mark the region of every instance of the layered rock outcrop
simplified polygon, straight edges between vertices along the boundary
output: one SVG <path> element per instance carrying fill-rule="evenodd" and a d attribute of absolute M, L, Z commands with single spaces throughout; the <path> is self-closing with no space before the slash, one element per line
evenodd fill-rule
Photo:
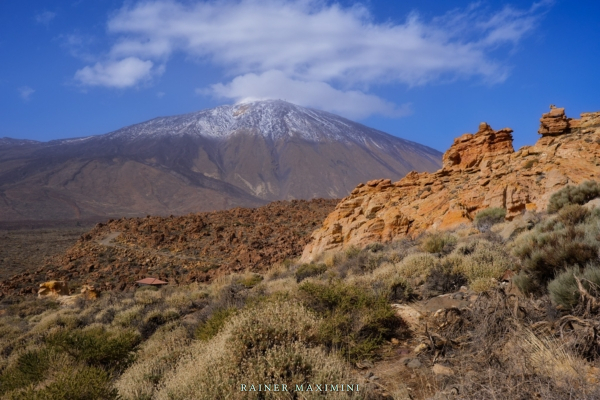
<path fill-rule="evenodd" d="M 311 242 L 304 249 L 302 261 L 310 261 L 323 252 L 341 250 L 351 245 L 362 245 L 372 242 L 385 242 L 405 236 L 412 236 L 428 230 L 446 230 L 470 223 L 478 212 L 488 207 L 501 207 L 506 209 L 509 220 L 527 210 L 542 211 L 546 209 L 550 196 L 566 184 L 578 184 L 587 180 L 600 180 L 600 112 L 581 114 L 581 119 L 567 118 L 563 108 L 551 107 L 550 112 L 543 115 L 539 132 L 542 136 L 535 145 L 523 147 L 517 151 L 513 150 L 511 129 L 507 128 L 495 131 L 486 123 L 480 124 L 478 133 L 461 135 L 443 156 L 443 168 L 434 173 L 411 172 L 397 182 L 386 179 L 374 180 L 357 186 L 350 195 L 342 200 L 324 222 L 322 227 L 313 233 Z"/>

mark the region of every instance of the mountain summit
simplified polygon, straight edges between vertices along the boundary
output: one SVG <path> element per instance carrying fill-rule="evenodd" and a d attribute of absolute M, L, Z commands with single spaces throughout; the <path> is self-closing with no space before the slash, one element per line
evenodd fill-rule
<path fill-rule="evenodd" d="M 390 135 L 327 112 L 303 107 L 280 100 L 262 100 L 222 106 L 214 108 L 177 116 L 155 118 L 146 122 L 123 128 L 108 135 L 110 137 L 126 138 L 130 140 L 160 136 L 179 136 L 186 135 L 209 138 L 228 138 L 238 133 L 255 134 L 273 140 L 296 138 L 314 142 L 335 141 L 362 143 L 379 139 L 399 139 Z M 406 144 L 417 144 L 402 140 Z"/>
<path fill-rule="evenodd" d="M 279 100 L 267 100 L 228 105 L 183 115 L 157 118 L 103 135 L 46 142 L 0 140 L 0 221 L 76 219 L 111 216 L 164 215 L 223 209 L 239 206 L 256 206 L 275 200 L 345 197 L 358 183 L 383 176 L 398 180 L 412 170 L 433 171 L 441 167 L 441 153 L 425 146 L 389 135 L 330 113 L 302 107 Z"/>

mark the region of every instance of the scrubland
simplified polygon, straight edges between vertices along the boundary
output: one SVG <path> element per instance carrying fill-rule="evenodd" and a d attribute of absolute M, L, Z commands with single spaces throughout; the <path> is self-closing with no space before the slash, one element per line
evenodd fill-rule
<path fill-rule="evenodd" d="M 508 231 L 502 209 L 486 210 L 476 217 L 474 225 L 451 232 L 433 232 L 414 238 L 326 254 L 312 264 L 301 264 L 291 260 L 272 266 L 266 273 L 229 274 L 208 284 L 195 283 L 158 289 L 143 287 L 131 292 L 105 292 L 96 300 L 80 300 L 67 307 L 52 299 L 8 297 L 0 305 L 0 397 L 8 399 L 168 399 L 341 398 L 374 399 L 600 399 L 600 258 L 600 209 L 582 205 L 597 196 L 592 185 L 568 187 L 553 197 L 549 213 L 530 214 Z M 240 392 L 240 384 L 274 384 L 343 383 L 360 384 L 360 392 Z M 452 306 L 429 312 L 419 307 L 436 298 L 465 299 L 463 306 Z M 397 303 L 411 306 L 422 315 L 416 322 L 405 320 L 397 311 Z M 374 376 L 385 363 L 394 379 Z"/>

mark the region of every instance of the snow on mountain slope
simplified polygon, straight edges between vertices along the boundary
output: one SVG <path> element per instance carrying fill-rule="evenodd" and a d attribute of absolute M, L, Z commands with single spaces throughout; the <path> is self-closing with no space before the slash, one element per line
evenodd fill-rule
<path fill-rule="evenodd" d="M 395 138 L 389 135 L 330 113 L 303 107 L 279 100 L 265 100 L 223 106 L 182 115 L 156 118 L 149 121 L 123 128 L 109 134 L 110 137 L 132 139 L 151 136 L 188 135 L 210 138 L 225 138 L 241 131 L 249 131 L 273 140 L 295 137 L 310 141 L 322 141 L 326 140 L 345 141 L 351 141 L 357 143 L 365 143 L 374 139 L 384 137 Z"/>

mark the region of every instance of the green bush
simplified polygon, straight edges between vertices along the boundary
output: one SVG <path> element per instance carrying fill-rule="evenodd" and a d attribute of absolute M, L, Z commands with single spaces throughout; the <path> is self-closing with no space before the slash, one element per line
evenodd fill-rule
<path fill-rule="evenodd" d="M 65 399 L 74 400 L 108 400 L 117 399 L 117 391 L 112 387 L 110 374 L 100 368 L 85 366 L 73 369 L 69 368 L 59 374 L 57 378 L 41 390 L 37 390 L 31 386 L 28 390 L 13 397 L 14 399 L 41 400 L 61 400 Z"/>
<path fill-rule="evenodd" d="M 5 369 L 0 377 L 0 394 L 4 393 L 43 381 L 46 373 L 50 365 L 50 353 L 48 349 L 40 349 L 27 351 L 20 355 L 17 359 L 15 364 Z"/>
<path fill-rule="evenodd" d="M 548 285 L 548 289 L 550 298 L 553 303 L 567 309 L 571 309 L 578 303 L 580 295 L 574 276 L 574 274 L 579 275 L 579 268 L 569 268 L 561 273 L 553 280 Z"/>
<path fill-rule="evenodd" d="M 506 212 L 504 208 L 494 207 L 485 209 L 476 214 L 474 221 L 475 226 L 481 231 L 487 231 L 492 226 L 505 220 Z"/>
<path fill-rule="evenodd" d="M 572 204 L 577 204 L 582 205 L 595 198 L 600 196 L 600 184 L 595 181 L 587 181 L 577 186 L 568 185 L 552 195 L 549 201 L 547 210 L 551 213 L 555 213 L 565 206 Z"/>
<path fill-rule="evenodd" d="M 298 283 L 307 278 L 320 275 L 327 271 L 327 266 L 324 264 L 314 264 L 303 264 L 296 270 L 295 274 L 296 280 Z"/>
<path fill-rule="evenodd" d="M 373 358 L 376 350 L 383 344 L 384 340 L 394 337 L 401 325 L 401 321 L 395 314 L 388 302 L 387 294 L 377 294 L 359 286 L 340 282 L 318 283 L 306 282 L 299 286 L 301 299 L 304 305 L 324 318 L 320 328 L 320 341 L 329 348 L 337 350 L 344 356 L 353 361 L 368 358 Z"/>
<path fill-rule="evenodd" d="M 130 330 L 108 331 L 102 326 L 94 326 L 87 329 L 78 329 L 73 331 L 69 331 L 62 329 L 51 334 L 46 338 L 46 342 L 50 347 L 67 353 L 79 361 L 89 364 L 87 365 L 108 368 L 125 368 L 132 360 L 132 355 L 131 353 L 140 342 L 140 336 L 137 332 Z"/>
<path fill-rule="evenodd" d="M 226 309 L 221 309 L 215 312 L 203 323 L 198 326 L 195 333 L 195 337 L 200 340 L 207 341 L 213 337 L 222 329 L 225 324 L 230 318 L 236 314 L 237 310 L 236 308 L 224 308 Z"/>
<path fill-rule="evenodd" d="M 570 268 L 564 271 L 548 284 L 548 290 L 550 298 L 554 304 L 561 306 L 564 310 L 569 310 L 575 307 L 579 302 L 581 295 L 576 281 L 575 276 L 581 281 L 583 287 L 589 292 L 594 294 L 598 294 L 598 289 L 600 286 L 600 268 L 597 266 L 589 265 L 581 273 L 577 267 Z"/>
<path fill-rule="evenodd" d="M 569 266 L 584 265 L 598 257 L 598 247 L 596 243 L 591 243 L 586 239 L 584 230 L 572 227 L 567 229 L 558 227 L 559 231 L 543 232 L 535 231 L 520 239 L 514 250 L 515 255 L 520 257 L 525 271 L 533 280 L 533 284 L 540 290 L 559 272 Z"/>
<path fill-rule="evenodd" d="M 522 271 L 511 278 L 513 283 L 522 293 L 527 295 L 531 293 L 535 290 L 535 285 L 532 280 L 531 277 Z"/>

